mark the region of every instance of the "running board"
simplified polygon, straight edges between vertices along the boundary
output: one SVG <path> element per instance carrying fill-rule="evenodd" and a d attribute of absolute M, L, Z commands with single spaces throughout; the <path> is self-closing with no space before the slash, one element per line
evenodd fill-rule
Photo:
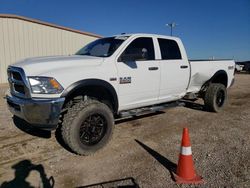
<path fill-rule="evenodd" d="M 184 102 L 176 101 L 175 102 L 167 103 L 151 106 L 140 108 L 128 110 L 126 111 L 122 111 L 119 113 L 119 117 L 124 118 L 124 117 L 133 116 L 138 116 L 143 114 L 150 113 L 154 112 L 161 111 L 168 108 L 177 107 L 185 106 L 185 104 Z"/>

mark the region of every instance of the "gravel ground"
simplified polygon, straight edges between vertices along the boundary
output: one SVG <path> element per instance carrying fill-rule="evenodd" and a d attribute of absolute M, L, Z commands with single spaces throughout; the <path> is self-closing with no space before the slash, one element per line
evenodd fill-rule
<path fill-rule="evenodd" d="M 103 149 L 91 156 L 85 157 L 74 155 L 61 146 L 61 141 L 56 132 L 39 131 L 32 129 L 24 122 L 17 120 L 13 123 L 12 115 L 8 112 L 3 96 L 7 86 L 1 86 L 0 93 L 1 97 L 0 103 L 0 187 L 18 187 L 30 185 L 37 187 L 48 187 L 48 181 L 56 187 L 115 187 L 119 185 L 147 187 L 250 187 L 250 86 L 250 75 L 242 74 L 236 76 L 235 85 L 229 89 L 229 101 L 225 110 L 217 114 L 203 111 L 200 104 L 191 104 L 187 107 L 181 107 L 169 109 L 162 112 L 125 120 L 117 121 L 112 141 Z M 172 180 L 171 175 L 175 168 L 178 160 L 182 130 L 183 127 L 188 127 L 191 139 L 194 162 L 198 174 L 204 177 L 205 183 L 199 186 L 189 185 L 178 185 Z"/>

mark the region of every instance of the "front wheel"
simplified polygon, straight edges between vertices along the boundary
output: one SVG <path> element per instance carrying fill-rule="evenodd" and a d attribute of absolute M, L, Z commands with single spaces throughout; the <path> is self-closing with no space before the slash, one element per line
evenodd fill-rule
<path fill-rule="evenodd" d="M 80 155 L 88 155 L 93 153 L 105 146 L 111 138 L 113 130 L 114 124 L 114 120 L 112 112 L 108 106 L 98 101 L 89 99 L 88 100 L 82 101 L 71 107 L 65 115 L 64 120 L 62 124 L 62 136 L 65 143 L 76 153 Z"/>
<path fill-rule="evenodd" d="M 214 112 L 218 112 L 222 110 L 226 103 L 227 99 L 227 92 L 226 88 L 223 84 L 215 83 L 211 83 L 208 87 L 205 93 L 204 99 L 205 109 L 208 111 Z"/>

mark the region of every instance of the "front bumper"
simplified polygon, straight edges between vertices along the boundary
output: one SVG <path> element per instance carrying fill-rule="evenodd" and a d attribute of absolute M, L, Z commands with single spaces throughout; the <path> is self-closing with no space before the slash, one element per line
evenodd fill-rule
<path fill-rule="evenodd" d="M 24 99 L 16 97 L 11 95 L 7 95 L 6 97 L 8 106 L 11 113 L 16 116 L 39 128 L 44 129 L 52 129 L 56 128 L 58 123 L 61 110 L 64 103 L 65 98 L 41 99 Z"/>

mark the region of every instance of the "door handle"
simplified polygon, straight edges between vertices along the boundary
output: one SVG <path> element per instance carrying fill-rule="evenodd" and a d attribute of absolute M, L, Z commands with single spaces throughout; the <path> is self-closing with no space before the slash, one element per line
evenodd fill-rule
<path fill-rule="evenodd" d="M 183 69 L 188 68 L 188 66 L 186 65 L 181 65 L 180 68 Z"/>
<path fill-rule="evenodd" d="M 153 71 L 154 70 L 158 70 L 158 67 L 149 67 L 148 70 Z"/>

